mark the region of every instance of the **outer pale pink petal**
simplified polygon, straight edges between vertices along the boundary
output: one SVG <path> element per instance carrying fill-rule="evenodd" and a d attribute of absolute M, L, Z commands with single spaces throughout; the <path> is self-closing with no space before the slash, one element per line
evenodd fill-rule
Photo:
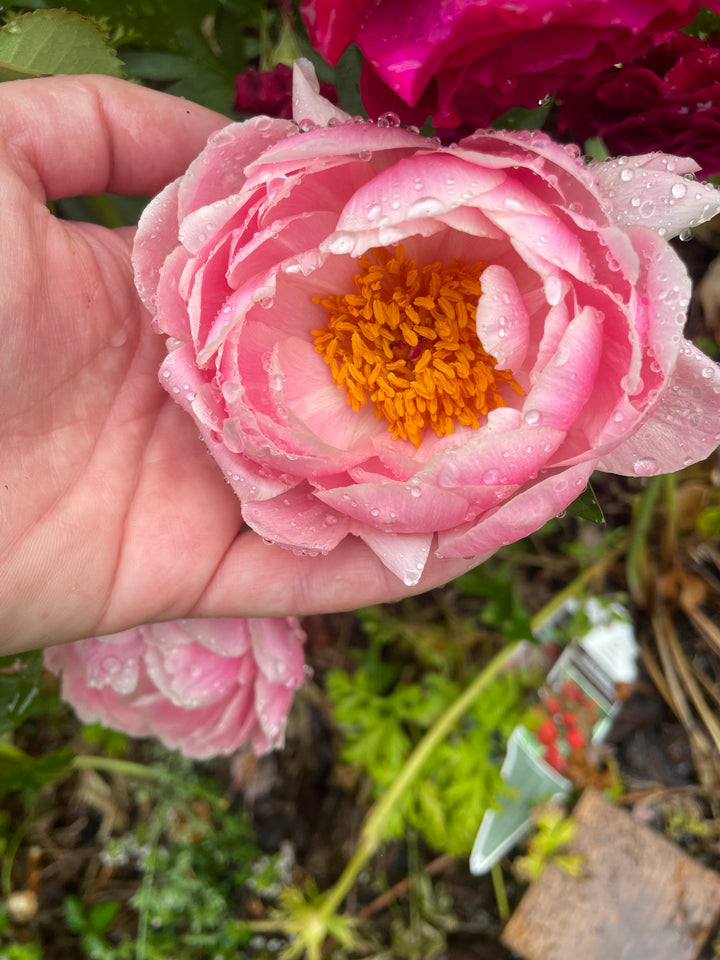
<path fill-rule="evenodd" d="M 90 638 L 82 642 L 82 656 L 85 678 L 88 686 L 97 689 L 110 688 L 120 695 L 128 695 L 133 693 L 137 687 L 141 662 L 145 652 L 145 644 L 141 627 L 102 638 Z"/>
<path fill-rule="evenodd" d="M 319 127 L 309 132 L 287 137 L 275 143 L 246 168 L 247 179 L 253 182 L 259 166 L 264 177 L 271 175 L 279 177 L 295 172 L 306 163 L 329 157 L 352 156 L 360 162 L 376 162 L 372 159 L 376 153 L 388 151 L 403 151 L 408 152 L 425 151 L 428 155 L 438 150 L 427 138 L 398 127 L 382 128 L 371 122 L 345 124 L 338 127 Z M 390 158 L 381 158 L 383 168 Z M 367 157 L 368 161 L 359 158 Z"/>
<path fill-rule="evenodd" d="M 305 678 L 305 663 L 303 649 L 306 636 L 295 617 L 287 618 L 264 618 L 250 619 L 246 621 L 252 640 L 254 657 L 260 672 L 270 683 L 279 684 L 295 689 L 302 685 Z"/>
<path fill-rule="evenodd" d="M 350 532 L 350 519 L 320 502 L 305 485 L 288 491 L 282 496 L 271 500 L 247 502 L 243 508 L 243 518 L 261 537 L 285 547 L 317 553 L 328 553 Z"/>
<path fill-rule="evenodd" d="M 645 476 L 676 471 L 710 455 L 720 443 L 720 371 L 718 366 L 691 344 L 687 342 L 680 353 L 674 373 L 658 404 L 650 416 L 635 433 L 609 454 L 604 454 L 599 464 L 600 469 L 619 474 Z"/>
<path fill-rule="evenodd" d="M 145 208 L 140 218 L 132 253 L 132 262 L 135 273 L 135 283 L 139 294 L 145 306 L 153 315 L 157 311 L 157 288 L 160 271 L 168 256 L 175 248 L 178 242 L 179 217 L 178 212 L 178 198 L 181 178 L 178 178 L 153 198 Z"/>
<path fill-rule="evenodd" d="M 524 426 L 506 433 L 502 432 L 476 431 L 476 437 L 463 445 L 435 458 L 421 474 L 444 489 L 443 493 L 457 486 L 487 486 L 522 485 L 532 476 L 536 475 L 561 444 L 565 436 L 564 432 L 548 426 Z"/>
<path fill-rule="evenodd" d="M 567 508 L 582 492 L 595 466 L 595 461 L 570 467 L 559 474 L 539 480 L 507 501 L 492 512 L 483 516 L 478 523 L 457 530 L 439 534 L 437 555 L 441 557 L 462 557 L 489 556 L 502 546 L 513 543 L 534 532 L 550 519 Z"/>
<path fill-rule="evenodd" d="M 251 639 L 248 619 L 232 618 L 221 619 L 213 618 L 206 619 L 184 619 L 176 621 L 177 625 L 192 639 L 219 656 L 226 657 L 241 657 L 247 653 L 251 645 Z"/>
<path fill-rule="evenodd" d="M 167 355 L 161 367 L 160 382 L 179 405 L 193 416 L 210 452 L 241 501 L 250 497 L 258 499 L 272 497 L 288 488 L 288 483 L 275 476 L 262 474 L 260 464 L 250 462 L 240 455 L 233 453 L 220 432 L 225 411 L 215 388 L 198 369 L 195 363 L 192 344 L 186 344 Z"/>
<path fill-rule="evenodd" d="M 316 497 L 335 509 L 367 525 L 389 533 L 427 533 L 456 526 L 464 521 L 468 514 L 468 503 L 462 496 L 458 496 L 450 490 L 439 490 L 430 485 L 391 483 L 356 483 L 351 486 L 316 491 Z"/>
<path fill-rule="evenodd" d="M 720 211 L 720 194 L 711 184 L 702 184 L 687 180 L 682 174 L 694 173 L 699 167 L 695 160 L 656 153 L 632 157 L 619 158 L 591 165 L 599 178 L 601 189 L 612 205 L 612 215 L 615 222 L 624 226 L 635 224 L 646 226 L 668 239 L 679 234 L 682 230 L 710 219 Z"/>
<path fill-rule="evenodd" d="M 188 638 L 188 642 L 183 644 L 149 643 L 145 658 L 148 674 L 161 692 L 176 705 L 187 710 L 211 705 L 231 695 L 235 689 L 238 663 L 236 659 L 221 656 Z"/>
<path fill-rule="evenodd" d="M 356 525 L 354 532 L 361 537 L 387 567 L 408 586 L 413 586 L 418 583 L 426 564 L 433 538 L 433 534 L 395 534 L 382 532 L 367 526 Z"/>
<path fill-rule="evenodd" d="M 209 139 L 205 150 L 195 159 L 181 179 L 178 197 L 178 210 L 179 222 L 195 210 L 238 193 L 246 180 L 245 167 L 260 156 L 264 150 L 274 145 L 296 129 L 290 121 L 258 116 L 241 123 L 231 124 L 213 134 Z"/>
<path fill-rule="evenodd" d="M 293 86 L 292 95 L 293 117 L 298 123 L 306 119 L 310 120 L 319 125 L 325 125 L 331 120 L 345 121 L 350 119 L 350 115 L 320 95 L 320 86 L 313 67 L 308 59 L 300 58 L 293 63 Z"/>
<path fill-rule="evenodd" d="M 591 397 L 598 373 L 603 345 L 602 328 L 602 315 L 592 307 L 585 307 L 572 321 L 566 330 L 552 359 L 540 374 L 525 401 L 526 419 L 532 414 L 538 424 L 564 431 L 569 430 L 578 417 L 584 405 Z"/>
<path fill-rule="evenodd" d="M 482 295 L 479 300 L 476 316 L 477 335 L 486 351 L 496 358 L 498 367 L 514 369 L 521 366 L 526 357 L 529 340 L 529 316 L 522 297 L 511 273 L 501 265 L 489 264 L 481 275 Z"/>
<path fill-rule="evenodd" d="M 290 687 L 269 682 L 264 676 L 260 675 L 257 679 L 254 690 L 257 721 L 250 735 L 250 740 L 255 753 L 260 754 L 283 747 L 287 717 L 295 691 Z"/>

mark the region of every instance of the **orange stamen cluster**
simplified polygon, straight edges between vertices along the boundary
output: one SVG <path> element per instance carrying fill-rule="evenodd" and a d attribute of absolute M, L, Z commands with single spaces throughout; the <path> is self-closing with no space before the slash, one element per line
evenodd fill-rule
<path fill-rule="evenodd" d="M 495 358 L 486 352 L 476 334 L 476 306 L 482 290 L 479 278 L 485 265 L 480 262 L 471 265 L 458 258 L 447 268 L 438 261 L 419 268 L 415 259 L 406 258 L 402 244 L 392 252 L 379 247 L 357 260 L 361 271 L 352 279 L 358 293 L 312 298 L 329 312 L 329 322 L 325 328 L 313 330 L 315 347 L 329 365 L 335 382 L 346 390 L 349 402 L 357 412 L 369 399 L 374 405 L 377 417 L 386 419 L 395 439 L 406 439 L 419 446 L 424 428 L 431 427 L 439 437 L 453 433 L 455 422 L 478 429 L 479 419 L 492 409 L 506 405 L 500 388 L 505 384 L 522 393 L 509 370 L 497 370 Z"/>

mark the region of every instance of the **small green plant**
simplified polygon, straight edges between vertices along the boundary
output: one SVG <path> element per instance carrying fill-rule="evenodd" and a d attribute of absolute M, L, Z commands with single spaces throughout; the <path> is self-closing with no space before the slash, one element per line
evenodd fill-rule
<path fill-rule="evenodd" d="M 563 810 L 558 804 L 546 803 L 536 812 L 536 821 L 537 829 L 528 842 L 528 850 L 526 855 L 516 858 L 514 862 L 515 871 L 522 879 L 533 881 L 539 878 L 548 863 L 552 863 L 560 869 L 574 877 L 581 877 L 583 868 L 582 858 L 578 855 L 561 852 L 573 840 L 576 830 L 574 821 L 566 816 Z"/>
<path fill-rule="evenodd" d="M 407 826 L 412 826 L 433 848 L 458 855 L 469 853 L 482 815 L 505 788 L 499 774 L 507 739 L 515 725 L 524 719 L 526 694 L 531 683 L 524 669 L 507 670 L 492 681 L 447 740 L 439 744 L 428 759 L 412 789 L 404 795 L 386 826 L 386 836 L 401 836 Z M 341 759 L 362 769 L 370 779 L 375 796 L 380 796 L 395 782 L 416 744 L 444 711 L 460 697 L 461 684 L 435 669 L 422 672 L 414 683 L 398 680 L 399 667 L 383 661 L 383 651 L 396 637 L 401 624 L 392 618 L 385 624 L 374 607 L 369 650 L 356 658 L 360 664 L 354 672 L 335 670 L 327 673 L 325 686 L 343 737 Z"/>
<path fill-rule="evenodd" d="M 106 935 L 120 907 L 120 903 L 116 901 L 100 902 L 87 908 L 77 897 L 67 897 L 64 902 L 64 915 L 67 928 L 78 936 L 85 955 L 92 960 L 114 960 L 116 954 Z"/>

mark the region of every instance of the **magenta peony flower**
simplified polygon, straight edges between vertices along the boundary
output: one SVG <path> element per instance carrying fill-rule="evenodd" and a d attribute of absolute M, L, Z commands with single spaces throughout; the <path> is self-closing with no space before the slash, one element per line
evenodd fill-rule
<path fill-rule="evenodd" d="M 634 58 L 692 20 L 698 9 L 696 0 L 571 0 L 535 0 L 521 4 L 513 0 L 444 0 L 371 0 L 340 6 L 333 0 L 303 0 L 301 11 L 314 47 L 331 63 L 335 63 L 349 43 L 356 43 L 364 55 L 363 102 L 371 117 L 392 109 L 406 122 L 422 124 L 430 113 L 438 128 L 453 128 L 471 122 L 474 128 L 488 123 L 512 106 L 535 107 L 540 99 L 576 78 L 592 76 L 615 63 Z M 717 0 L 705 4 L 717 9 Z"/>
<path fill-rule="evenodd" d="M 678 469 L 709 454 L 720 440 L 720 376 L 714 364 L 681 336 L 690 290 L 686 270 L 666 240 L 720 211 L 720 197 L 713 187 L 686 179 L 695 163 L 657 154 L 583 166 L 577 148 L 563 148 L 541 134 L 482 131 L 449 149 L 391 124 L 351 121 L 314 93 L 309 65 L 296 68 L 295 112 L 319 125 L 258 118 L 220 130 L 187 172 L 150 203 L 140 222 L 134 253 L 138 289 L 160 331 L 171 336 L 160 382 L 195 419 L 210 450 L 242 503 L 244 519 L 260 536 L 301 553 L 328 553 L 347 535 L 359 536 L 406 585 L 416 584 L 432 547 L 440 557 L 484 557 L 533 531 L 573 502 L 596 467 L 637 477 Z"/>
<path fill-rule="evenodd" d="M 261 114 L 273 117 L 288 119 L 292 117 L 292 71 L 287 65 L 279 63 L 270 71 L 260 71 L 249 68 L 235 77 L 235 88 L 236 96 L 234 108 L 237 112 L 254 115 Z M 333 84 L 322 83 L 320 87 L 321 95 L 332 102 L 336 102 L 336 93 Z"/>
<path fill-rule="evenodd" d="M 637 153 L 659 150 L 691 157 L 698 163 L 704 176 L 720 173 L 720 37 L 704 41 L 680 32 L 639 59 L 621 68 L 610 68 L 592 79 L 579 82 L 564 90 L 557 116 L 558 128 L 581 140 L 601 135 L 611 153 Z"/>
<path fill-rule="evenodd" d="M 184 620 L 140 626 L 117 634 L 60 645 L 44 651 L 45 668 L 62 675 L 62 696 L 85 722 L 98 722 L 136 737 L 155 736 L 170 748 L 178 748 L 189 757 L 202 758 L 231 753 L 248 740 L 258 754 L 282 745 L 286 720 L 294 691 L 302 684 L 305 673 L 303 650 L 304 634 L 294 619 L 232 619 Z"/>

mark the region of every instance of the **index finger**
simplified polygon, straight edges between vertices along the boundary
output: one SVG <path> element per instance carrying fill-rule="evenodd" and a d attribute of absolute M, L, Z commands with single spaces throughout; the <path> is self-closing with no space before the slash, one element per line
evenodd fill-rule
<path fill-rule="evenodd" d="M 231 121 L 192 102 L 109 77 L 84 75 L 19 80 L 0 84 L 0 142 L 10 149 L 23 168 L 22 174 L 27 184 L 41 192 L 46 200 L 109 191 L 122 194 L 155 194 L 170 181 L 181 174 L 202 149 L 210 133 Z"/>

